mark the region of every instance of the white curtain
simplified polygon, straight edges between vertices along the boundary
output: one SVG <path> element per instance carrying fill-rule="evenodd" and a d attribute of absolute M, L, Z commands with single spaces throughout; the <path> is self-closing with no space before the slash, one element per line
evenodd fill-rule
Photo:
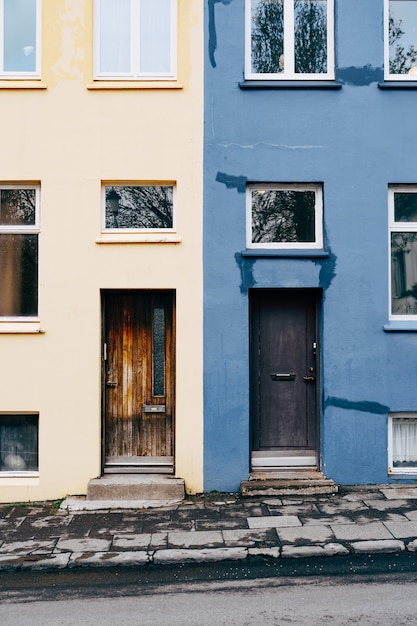
<path fill-rule="evenodd" d="M 100 72 L 115 74 L 124 73 L 128 74 L 131 70 L 130 63 L 130 51 L 131 47 L 130 34 L 131 15 L 130 14 L 130 0 L 100 0 Z"/>
<path fill-rule="evenodd" d="M 411 418 L 393 419 L 392 430 L 393 428 L 393 464 L 395 468 L 404 463 L 410 464 L 417 463 L 417 419 Z"/>
<path fill-rule="evenodd" d="M 140 72 L 157 74 L 162 73 L 169 73 L 171 70 L 171 0 L 140 0 Z"/>

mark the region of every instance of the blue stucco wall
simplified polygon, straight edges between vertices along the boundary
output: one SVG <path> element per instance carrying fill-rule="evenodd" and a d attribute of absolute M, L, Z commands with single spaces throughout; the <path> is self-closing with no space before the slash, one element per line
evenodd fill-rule
<path fill-rule="evenodd" d="M 236 490 L 249 473 L 249 396 L 248 289 L 268 287 L 322 288 L 322 371 L 321 466 L 324 473 L 341 484 L 387 483 L 387 412 L 417 410 L 417 332 L 384 332 L 388 319 L 388 183 L 417 183 L 417 126 L 414 122 L 417 108 L 417 90 L 380 90 L 377 82 L 383 80 L 383 0 L 335 0 L 336 77 L 343 84 L 340 90 L 295 89 L 241 90 L 244 65 L 244 0 L 206 0 L 204 204 L 204 325 L 205 426 L 204 445 L 205 490 Z M 324 224 L 328 257 L 303 259 L 244 257 L 240 254 L 245 248 L 245 182 L 322 182 L 324 187 Z"/>

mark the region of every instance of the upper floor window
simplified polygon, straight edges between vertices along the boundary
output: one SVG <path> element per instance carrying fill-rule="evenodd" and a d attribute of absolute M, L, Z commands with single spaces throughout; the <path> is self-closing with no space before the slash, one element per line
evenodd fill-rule
<path fill-rule="evenodd" d="M 334 79 L 334 33 L 333 0 L 246 0 L 246 63 L 245 76 L 249 79 L 280 79 L 287 80 Z"/>
<path fill-rule="evenodd" d="M 393 80 L 417 80 L 417 0 L 385 0 L 385 78 Z"/>
<path fill-rule="evenodd" d="M 40 76 L 40 18 L 41 0 L 0 0 L 0 77 L 5 78 L 33 78 Z"/>
<path fill-rule="evenodd" d="M 104 232 L 135 232 L 174 231 L 174 189 L 172 185 L 135 185 L 131 184 L 125 185 L 116 184 L 103 186 L 104 198 L 103 228 Z"/>
<path fill-rule="evenodd" d="M 121 80 L 144 79 L 174 79 L 176 72 L 177 20 L 177 0 L 116 0 L 95 0 L 95 78 L 102 79 Z"/>
<path fill-rule="evenodd" d="M 40 187 L 32 185 L 0 185 L 0 317 L 9 319 L 28 318 L 36 318 L 38 314 L 38 259 L 39 205 Z"/>
<path fill-rule="evenodd" d="M 389 214 L 390 248 L 391 257 L 390 268 L 391 279 L 390 284 L 390 318 L 397 320 L 417 320 L 417 186 L 398 185 L 389 188 Z"/>
<path fill-rule="evenodd" d="M 248 186 L 247 193 L 247 248 L 300 249 L 317 249 L 323 247 L 323 229 L 322 225 L 323 213 L 322 186 L 315 184 L 253 184 Z"/>

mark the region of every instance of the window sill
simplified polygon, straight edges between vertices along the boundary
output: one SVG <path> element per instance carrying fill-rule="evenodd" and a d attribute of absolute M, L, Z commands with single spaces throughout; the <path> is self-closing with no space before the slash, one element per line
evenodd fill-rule
<path fill-rule="evenodd" d="M 149 244 L 147 243 L 157 244 L 161 243 L 168 244 L 176 244 L 181 243 L 181 237 L 175 233 L 150 233 L 148 234 L 103 234 L 95 240 L 97 244 Z"/>
<path fill-rule="evenodd" d="M 0 478 L 39 478 L 39 471 L 0 471 Z"/>
<path fill-rule="evenodd" d="M 7 487 L 13 486 L 14 487 L 19 487 L 36 486 L 40 484 L 40 476 L 39 472 L 0 472 L 0 486 Z"/>
<path fill-rule="evenodd" d="M 383 328 L 385 332 L 417 332 L 417 321 L 391 321 L 385 324 Z"/>
<path fill-rule="evenodd" d="M 315 81 L 311 80 L 252 80 L 246 80 L 239 83 L 239 88 L 244 90 L 249 89 L 310 89 L 329 90 L 333 89 L 337 90 L 341 89 L 342 85 L 341 83 L 331 80 L 319 80 Z"/>
<path fill-rule="evenodd" d="M 0 321 L 0 334 L 43 334 L 46 332 L 44 328 L 41 327 L 39 321 Z"/>
<path fill-rule="evenodd" d="M 137 80 L 131 81 L 127 81 L 105 80 L 101 81 L 97 80 L 87 85 L 87 90 L 130 90 L 155 89 L 159 90 L 163 89 L 172 90 L 179 90 L 183 89 L 183 85 L 176 81 L 157 80 L 151 81 L 143 81 Z"/>
<path fill-rule="evenodd" d="M 33 80 L 9 80 L 0 78 L 0 89 L 7 89 L 11 90 L 22 89 L 28 89 L 43 90 L 47 89 L 47 84 L 35 79 Z"/>
<path fill-rule="evenodd" d="M 417 90 L 417 81 L 413 80 L 414 81 L 387 81 L 378 83 L 378 88 L 385 90 L 399 90 L 403 89 L 408 90 Z"/>
<path fill-rule="evenodd" d="M 247 249 L 241 252 L 242 257 L 268 257 L 291 258 L 326 258 L 330 255 L 327 251 L 320 249 L 294 249 L 290 250 L 278 249 Z"/>

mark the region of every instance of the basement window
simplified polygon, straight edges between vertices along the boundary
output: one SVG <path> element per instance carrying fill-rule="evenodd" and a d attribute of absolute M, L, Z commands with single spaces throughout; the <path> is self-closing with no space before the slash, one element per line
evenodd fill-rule
<path fill-rule="evenodd" d="M 417 413 L 394 413 L 389 415 L 388 432 L 388 457 L 389 474 L 417 474 Z"/>
<path fill-rule="evenodd" d="M 0 414 L 0 475 L 29 475 L 38 472 L 38 424 L 39 418 L 38 414 Z"/>

